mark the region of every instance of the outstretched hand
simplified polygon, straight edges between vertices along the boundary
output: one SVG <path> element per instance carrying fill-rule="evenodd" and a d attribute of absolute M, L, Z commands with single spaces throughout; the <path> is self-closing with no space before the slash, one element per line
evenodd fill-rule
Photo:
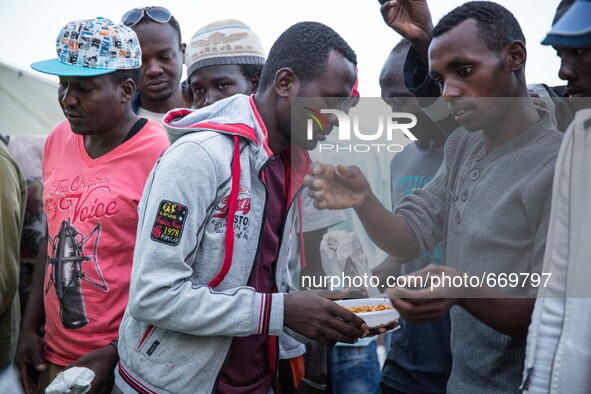
<path fill-rule="evenodd" d="M 313 163 L 310 169 L 312 174 L 304 177 L 304 183 L 309 189 L 309 194 L 314 200 L 314 207 L 321 209 L 340 209 L 352 207 L 357 208 L 361 206 L 371 191 L 370 187 L 365 177 L 361 172 L 358 167 L 354 166 L 337 165 L 336 167 L 325 163 Z"/>
<path fill-rule="evenodd" d="M 307 338 L 329 345 L 333 345 L 337 342 L 355 343 L 358 338 L 365 337 L 369 332 L 367 325 L 360 317 L 331 301 L 311 292 L 304 291 L 284 295 L 284 325 Z"/>

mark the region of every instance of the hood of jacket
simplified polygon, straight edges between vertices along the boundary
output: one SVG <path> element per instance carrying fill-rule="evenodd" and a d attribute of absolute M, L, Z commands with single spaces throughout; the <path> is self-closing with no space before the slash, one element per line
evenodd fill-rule
<path fill-rule="evenodd" d="M 241 137 L 263 149 L 269 157 L 274 155 L 268 145 L 268 135 L 266 127 L 254 101 L 254 95 L 248 96 L 240 94 L 232 96 L 218 101 L 212 105 L 195 110 L 189 109 L 175 109 L 168 112 L 163 120 L 164 126 L 171 144 L 186 134 L 205 131 L 212 131 Z M 281 154 L 287 170 L 288 198 L 290 204 L 301 185 L 304 177 L 308 172 L 311 162 L 308 152 L 299 146 L 289 144 Z"/>
<path fill-rule="evenodd" d="M 237 135 L 263 147 L 271 157 L 272 153 L 267 144 L 267 130 L 255 104 L 252 96 L 239 94 L 220 100 L 209 106 L 198 109 L 173 109 L 165 115 L 163 122 L 171 144 L 184 135 L 190 133 L 202 131 L 214 131 L 231 135 Z"/>

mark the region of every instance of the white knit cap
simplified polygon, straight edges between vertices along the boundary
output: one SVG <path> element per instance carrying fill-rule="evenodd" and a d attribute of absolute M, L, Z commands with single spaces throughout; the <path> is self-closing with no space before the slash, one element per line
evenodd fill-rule
<path fill-rule="evenodd" d="M 259 37 L 251 30 L 249 26 L 238 20 L 229 19 L 214 22 L 203 27 L 194 34 L 185 52 L 185 63 L 187 67 L 187 75 L 189 76 L 195 71 L 204 67 L 216 65 L 265 65 L 265 54 Z"/>

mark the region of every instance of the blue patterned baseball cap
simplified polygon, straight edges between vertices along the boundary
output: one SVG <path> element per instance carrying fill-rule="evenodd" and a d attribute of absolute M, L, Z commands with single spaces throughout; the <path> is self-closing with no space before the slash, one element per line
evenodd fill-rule
<path fill-rule="evenodd" d="M 550 31 L 542 42 L 543 45 L 549 45 L 576 48 L 587 47 L 591 46 L 591 0 L 578 0 L 572 4 L 569 8 L 552 27 Z"/>
<path fill-rule="evenodd" d="M 33 63 L 31 67 L 36 70 L 44 73 L 61 76 L 97 76 L 125 69 L 135 69 L 141 67 L 142 54 L 140 44 L 136 34 L 132 29 L 126 26 L 117 24 L 106 18 L 99 17 L 95 19 L 74 21 L 64 25 L 57 38 L 56 43 L 57 58 Z"/>

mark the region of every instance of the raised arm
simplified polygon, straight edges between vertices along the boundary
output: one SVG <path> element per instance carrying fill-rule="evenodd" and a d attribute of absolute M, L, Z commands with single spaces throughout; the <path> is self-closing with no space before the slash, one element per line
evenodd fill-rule
<path fill-rule="evenodd" d="M 428 49 L 432 36 L 433 25 L 429 8 L 426 0 L 391 0 L 383 3 L 380 9 L 380 11 L 386 24 L 409 41 L 416 50 L 422 64 L 428 66 Z"/>

